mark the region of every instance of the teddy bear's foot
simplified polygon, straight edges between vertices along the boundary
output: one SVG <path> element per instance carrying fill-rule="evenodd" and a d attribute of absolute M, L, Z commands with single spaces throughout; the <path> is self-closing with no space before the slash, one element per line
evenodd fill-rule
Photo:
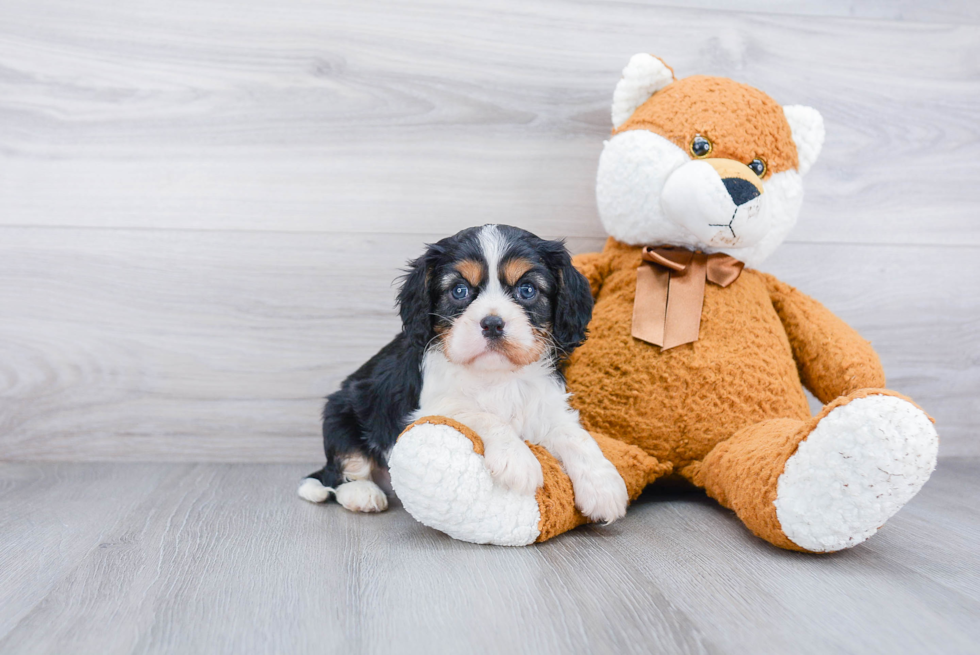
<path fill-rule="evenodd" d="M 918 492 L 935 469 L 939 439 L 929 417 L 913 404 L 901 398 L 888 395 L 869 395 L 836 407 L 823 416 L 787 462 L 777 485 L 776 514 L 783 531 L 790 540 L 809 551 L 828 552 L 849 548 L 866 540 Z"/>
<path fill-rule="evenodd" d="M 389 456 L 389 470 L 393 488 L 406 510 L 421 523 L 464 541 L 502 545 L 525 545 L 549 539 L 589 521 L 576 507 L 572 483 L 554 456 L 539 445 L 528 445 L 540 464 L 544 482 L 534 495 L 521 494 L 494 483 L 483 457 L 484 445 L 479 436 L 464 425 L 444 417 L 427 417 L 418 420 L 403 432 Z M 672 470 L 671 464 L 662 464 L 636 447 L 593 433 L 594 438 L 605 456 L 613 465 L 625 484 L 628 497 L 633 500 L 648 483 Z"/>
<path fill-rule="evenodd" d="M 407 511 L 418 521 L 463 541 L 513 546 L 533 543 L 541 535 L 538 526 L 541 518 L 536 496 L 516 492 L 494 483 L 490 472 L 483 459 L 483 443 L 477 435 L 464 426 L 448 419 L 432 418 L 418 421 L 401 434 L 389 457 L 389 471 L 393 488 Z"/>
<path fill-rule="evenodd" d="M 741 430 L 730 439 L 717 445 L 701 463 L 686 468 L 682 473 L 706 489 L 709 495 L 733 510 L 752 532 L 779 547 L 814 552 L 833 552 L 854 546 L 866 540 L 918 492 L 935 467 L 939 440 L 928 415 L 907 399 L 887 390 L 860 390 L 827 405 L 819 415 L 807 422 L 790 419 L 769 420 Z"/>

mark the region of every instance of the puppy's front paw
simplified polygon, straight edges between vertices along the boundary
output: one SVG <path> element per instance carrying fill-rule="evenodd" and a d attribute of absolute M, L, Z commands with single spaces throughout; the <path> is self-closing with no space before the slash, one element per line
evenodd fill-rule
<path fill-rule="evenodd" d="M 626 512 L 629 500 L 625 483 L 613 465 L 606 460 L 592 464 L 590 468 L 579 471 L 570 476 L 573 487 L 576 507 L 592 521 L 609 523 L 624 516 Z"/>
<path fill-rule="evenodd" d="M 499 442 L 491 442 L 485 443 L 484 459 L 489 470 L 495 481 L 504 487 L 524 495 L 533 495 L 537 489 L 544 485 L 543 474 L 540 463 L 525 443 L 516 439 Z"/>

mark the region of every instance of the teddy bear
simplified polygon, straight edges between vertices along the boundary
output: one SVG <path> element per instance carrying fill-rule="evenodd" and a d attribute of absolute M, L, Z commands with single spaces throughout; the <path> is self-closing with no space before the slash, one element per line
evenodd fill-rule
<path fill-rule="evenodd" d="M 625 481 L 631 501 L 651 482 L 669 476 L 686 480 L 735 513 L 749 531 L 780 548 L 817 553 L 838 551 L 864 542 L 919 491 L 935 467 L 939 440 L 931 418 L 911 400 L 886 388 L 884 371 L 871 345 L 820 303 L 757 268 L 784 240 L 797 220 L 803 198 L 803 178 L 819 156 L 824 136 L 823 118 L 812 107 L 782 106 L 760 90 L 726 78 L 697 75 L 679 79 L 660 58 L 640 53 L 630 59 L 613 94 L 611 135 L 600 156 L 596 187 L 598 214 L 609 237 L 602 251 L 575 256 L 574 265 L 589 279 L 595 303 L 587 341 L 570 356 L 565 374 L 573 408 Z M 419 521 L 459 539 L 479 543 L 524 545 L 549 539 L 588 521 L 576 507 L 571 485 L 558 460 L 539 446 L 531 446 L 542 467 L 544 485 L 531 497 L 495 485 L 482 459 L 482 440 L 472 430 L 445 417 L 425 417 L 406 428 L 388 459 L 392 486 L 407 510 Z M 825 405 L 812 417 L 804 387 Z"/>

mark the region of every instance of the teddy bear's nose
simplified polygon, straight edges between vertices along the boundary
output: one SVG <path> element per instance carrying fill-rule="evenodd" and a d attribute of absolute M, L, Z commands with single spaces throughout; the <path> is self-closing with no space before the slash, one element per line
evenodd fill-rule
<path fill-rule="evenodd" d="M 722 181 L 734 203 L 738 206 L 742 205 L 758 197 L 760 193 L 757 187 L 747 180 L 734 177 L 731 177 L 722 179 Z"/>

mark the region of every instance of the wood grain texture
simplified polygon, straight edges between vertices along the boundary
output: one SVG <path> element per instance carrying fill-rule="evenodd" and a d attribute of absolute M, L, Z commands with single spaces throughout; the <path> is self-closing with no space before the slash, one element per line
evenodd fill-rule
<path fill-rule="evenodd" d="M 321 457 L 318 418 L 323 398 L 398 331 L 392 283 L 404 261 L 419 254 L 423 239 L 401 235 L 372 236 L 276 233 L 9 229 L 0 249 L 0 312 L 17 320 L 0 321 L 0 452 L 5 459 L 171 461 L 267 461 L 316 463 Z M 938 419 L 942 456 L 980 454 L 975 434 L 980 406 L 980 297 L 973 286 L 980 277 L 980 248 L 786 244 L 766 269 L 819 299 L 870 339 L 881 354 L 892 388 L 912 396 Z M 576 252 L 601 247 L 600 241 L 571 240 Z"/>
<path fill-rule="evenodd" d="M 828 120 L 825 153 L 808 178 L 808 196 L 798 229 L 765 267 L 824 302 L 872 340 L 882 355 L 892 387 L 915 398 L 938 419 L 943 456 L 980 455 L 980 293 L 978 289 L 980 126 L 980 31 L 973 4 L 953 0 L 931 4 L 746 0 L 722 9 L 711 0 L 679 8 L 661 4 L 496 0 L 489 2 L 238 2 L 127 3 L 8 0 L 0 7 L 0 459 L 314 462 L 320 458 L 317 419 L 323 397 L 396 332 L 391 281 L 422 244 L 476 223 L 515 223 L 546 236 L 568 236 L 578 252 L 602 247 L 593 191 L 597 159 L 608 130 L 612 88 L 631 53 L 650 50 L 665 57 L 680 74 L 719 73 L 759 86 L 782 102 L 817 106 Z"/>
<path fill-rule="evenodd" d="M 399 506 L 381 515 L 354 515 L 333 504 L 314 506 L 295 498 L 295 483 L 305 469 L 287 465 L 0 464 L 0 591 L 4 610 L 0 625 L 0 651 L 7 653 L 266 653 L 270 652 L 403 653 L 748 653 L 973 653 L 980 644 L 980 556 L 974 546 L 980 534 L 978 460 L 945 461 L 924 490 L 871 540 L 849 551 L 821 557 L 781 551 L 751 536 L 734 516 L 700 494 L 651 488 L 622 520 L 610 526 L 581 528 L 544 544 L 523 548 L 487 547 L 458 542 L 418 524 Z M 45 581 L 30 589 L 9 582 L 34 578 Z"/>
<path fill-rule="evenodd" d="M 973 63 L 980 55 L 980 26 L 970 22 L 931 24 L 720 11 L 625 3 L 498 0 L 491 2 L 242 2 L 231 13 L 223 3 L 181 0 L 167 5 L 51 0 L 7 0 L 0 29 L 0 225 L 441 233 L 484 222 L 511 222 L 542 232 L 599 237 L 593 193 L 597 156 L 610 129 L 609 110 L 613 88 L 630 54 L 650 50 L 664 57 L 681 74 L 723 74 L 762 88 L 781 102 L 813 105 L 827 117 L 828 138 L 824 153 L 808 180 L 809 196 L 795 241 L 980 245 L 980 224 L 976 220 L 980 166 L 980 83 Z"/>
<path fill-rule="evenodd" d="M 86 558 L 97 552 L 106 533 L 118 529 L 118 521 L 129 514 L 142 502 L 147 501 L 163 481 L 179 479 L 185 467 L 171 466 L 167 468 L 137 465 L 101 468 L 96 476 L 85 467 L 43 466 L 26 465 L 0 469 L 0 572 L 0 636 L 8 633 Z"/>
<path fill-rule="evenodd" d="M 969 0 L 890 0 L 687 0 L 683 3 L 665 0 L 658 0 L 657 5 L 725 11 L 741 11 L 771 14 L 785 14 L 826 17 L 830 16 L 881 20 L 949 23 L 970 22 L 975 23 L 980 21 L 980 5 Z"/>

